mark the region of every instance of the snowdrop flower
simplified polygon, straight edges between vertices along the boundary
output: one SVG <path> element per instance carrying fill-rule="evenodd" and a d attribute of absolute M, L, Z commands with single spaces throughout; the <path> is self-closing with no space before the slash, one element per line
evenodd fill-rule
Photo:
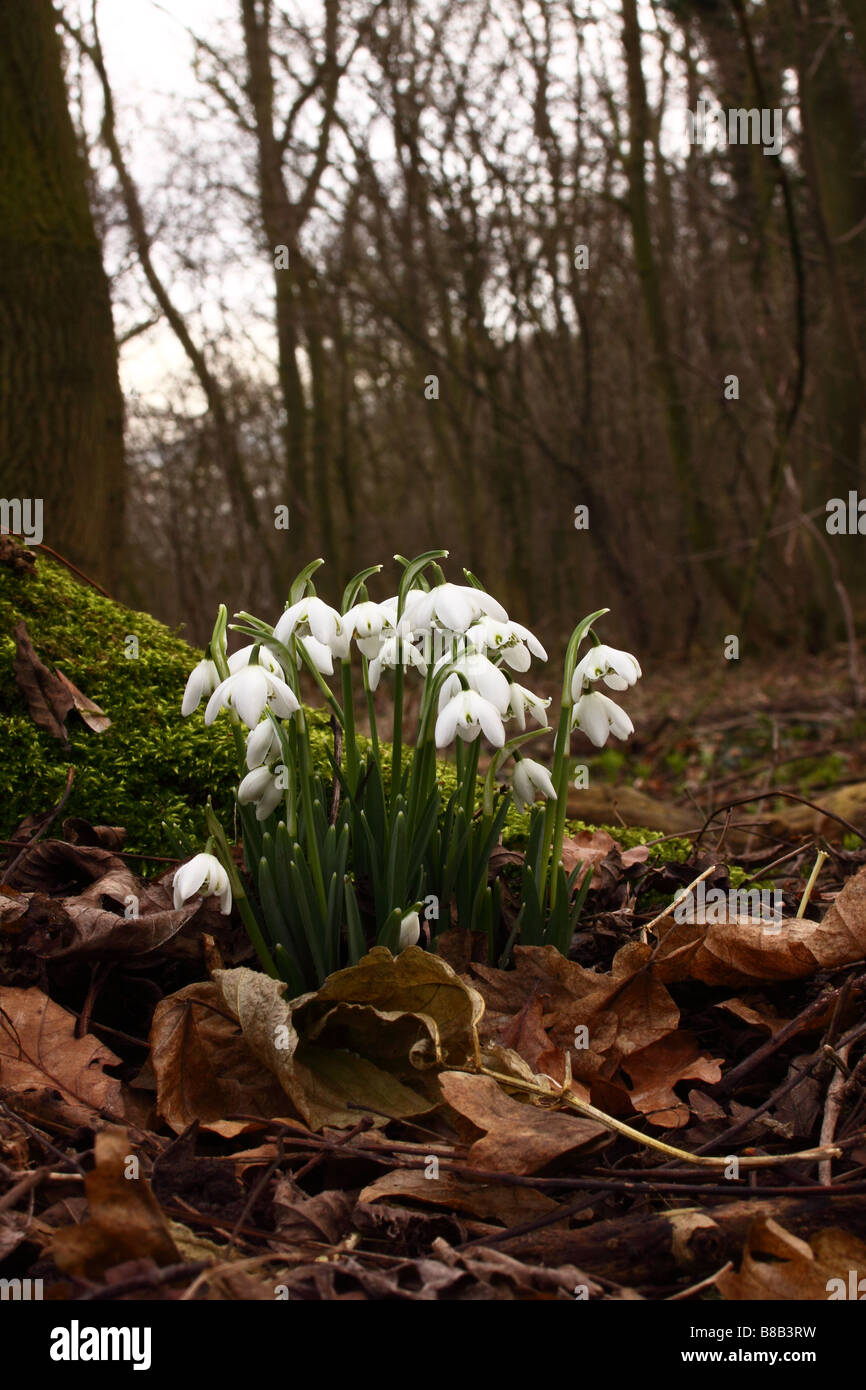
<path fill-rule="evenodd" d="M 420 937 L 420 921 L 417 911 L 412 911 L 402 918 L 399 935 L 398 951 L 402 951 L 408 947 L 417 944 Z"/>
<path fill-rule="evenodd" d="M 394 635 L 385 640 L 378 654 L 370 662 L 368 676 L 370 689 L 376 691 L 383 669 L 392 669 L 398 665 L 415 666 L 424 677 L 427 673 L 427 664 L 422 655 L 411 642 L 409 635 L 403 636 Z"/>
<path fill-rule="evenodd" d="M 187 900 L 197 895 L 205 896 L 218 895 L 220 899 L 220 912 L 225 915 L 230 914 L 232 902 L 231 889 L 227 873 L 215 856 L 200 852 L 176 871 L 173 881 L 174 909 L 179 910 Z"/>
<path fill-rule="evenodd" d="M 182 716 L 186 717 L 198 708 L 202 698 L 206 695 L 210 696 L 219 683 L 219 676 L 215 663 L 207 658 L 203 658 L 194 668 L 188 678 L 185 688 L 181 708 Z"/>
<path fill-rule="evenodd" d="M 590 649 L 577 665 L 572 678 L 572 700 L 577 701 L 583 692 L 584 686 L 595 680 L 603 678 L 608 687 L 620 691 L 632 686 L 642 674 L 640 666 L 636 658 L 629 653 L 604 645 L 599 645 Z"/>
<path fill-rule="evenodd" d="M 419 600 L 427 597 L 427 591 L 417 588 L 408 590 L 405 596 L 403 612 L 398 624 L 397 615 L 399 597 L 395 595 L 390 597 L 379 604 L 380 609 L 385 613 L 388 624 L 398 633 L 405 636 L 412 632 L 413 624 L 411 617 L 413 611 Z"/>
<path fill-rule="evenodd" d="M 437 747 L 443 747 L 450 743 L 456 735 L 466 741 L 474 740 L 482 729 L 488 741 L 494 746 L 501 748 L 505 742 L 505 731 L 500 713 L 494 704 L 472 689 L 459 691 L 444 707 L 439 714 L 435 729 L 435 742 Z"/>
<path fill-rule="evenodd" d="M 276 727 L 270 720 L 266 719 L 252 730 L 247 737 L 246 746 L 246 762 L 248 769 L 252 770 L 268 763 L 280 753 L 280 742 Z"/>
<path fill-rule="evenodd" d="M 580 728 L 596 747 L 603 747 L 610 733 L 620 739 L 625 739 L 634 731 L 634 727 L 628 715 L 608 697 L 598 692 L 591 692 L 581 696 L 575 705 L 572 716 L 572 728 Z"/>
<path fill-rule="evenodd" d="M 228 659 L 228 667 L 230 674 L 235 674 L 250 664 L 250 658 L 255 648 L 253 644 L 249 644 L 232 654 Z M 283 669 L 273 654 L 260 644 L 257 658 L 259 664 L 272 673 L 282 678 L 284 674 Z"/>
<path fill-rule="evenodd" d="M 546 711 L 551 702 L 550 697 L 543 699 L 519 684 L 511 682 L 509 686 L 509 701 L 505 716 L 515 718 L 517 725 L 521 732 L 526 730 L 526 710 L 541 728 L 548 728 Z"/>
<path fill-rule="evenodd" d="M 313 634 L 309 634 L 300 638 L 312 663 L 318 672 L 329 675 L 333 673 L 333 655 L 341 656 L 341 652 L 320 641 Z M 345 655 L 348 656 L 348 639 L 346 639 L 346 648 Z"/>
<path fill-rule="evenodd" d="M 556 800 L 556 793 L 549 770 L 538 762 L 524 757 L 518 761 L 513 770 L 512 785 L 516 809 L 521 812 L 536 799 L 536 795 L 540 794 L 544 800 L 551 799 Z"/>
<path fill-rule="evenodd" d="M 509 704 L 509 684 L 503 672 L 485 656 L 478 654 L 459 656 L 454 663 L 455 669 L 444 681 L 439 698 L 439 712 L 462 688 L 460 673 L 468 680 L 470 689 L 476 691 L 497 709 L 500 715 L 505 715 Z M 434 673 L 452 659 L 446 655 L 437 662 Z"/>
<path fill-rule="evenodd" d="M 467 639 L 480 651 L 493 650 L 500 653 L 505 663 L 513 670 L 524 672 L 529 669 L 532 655 L 541 660 L 547 661 L 547 653 L 536 637 L 523 625 L 513 621 L 499 622 L 488 616 L 484 616 L 467 631 Z"/>
<path fill-rule="evenodd" d="M 277 716 L 287 718 L 299 709 L 299 703 L 292 690 L 283 680 L 260 665 L 252 665 L 230 675 L 217 686 L 210 698 L 205 713 L 205 725 L 213 723 L 222 708 L 234 709 L 250 730 L 258 725 L 266 706 L 270 707 Z"/>
<path fill-rule="evenodd" d="M 393 628 L 396 615 L 396 600 L 395 598 L 392 619 L 392 609 L 368 600 L 357 604 L 343 615 L 343 622 L 347 638 L 355 637 L 357 645 L 364 655 L 371 659 L 378 655 L 383 642 L 383 628 Z"/>
<path fill-rule="evenodd" d="M 274 636 L 284 645 L 302 624 L 317 642 L 327 647 L 333 656 L 344 658 L 349 655 L 349 642 L 340 613 L 315 596 L 309 596 L 287 608 L 279 619 L 274 629 Z M 309 644 L 303 632 L 296 632 L 304 641 L 309 651 Z"/>
<path fill-rule="evenodd" d="M 444 583 L 433 588 L 413 602 L 411 608 L 412 628 L 427 629 L 435 623 L 448 632 L 463 633 L 484 614 L 503 622 L 507 622 L 507 612 L 492 596 L 472 586 Z"/>
<path fill-rule="evenodd" d="M 256 803 L 256 818 L 261 821 L 268 817 L 282 800 L 284 789 L 280 786 L 278 778 L 270 767 L 260 766 L 249 772 L 242 780 L 238 789 L 237 798 L 240 804 Z"/>

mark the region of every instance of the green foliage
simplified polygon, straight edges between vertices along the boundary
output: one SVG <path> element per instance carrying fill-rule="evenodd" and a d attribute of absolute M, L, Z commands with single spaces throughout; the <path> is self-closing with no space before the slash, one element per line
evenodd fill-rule
<path fill-rule="evenodd" d="M 70 764 L 76 769 L 73 790 L 63 814 L 84 817 L 92 822 L 126 826 L 128 850 L 150 855 L 177 854 L 177 839 L 197 844 L 204 834 L 203 807 L 210 793 L 217 811 L 231 824 L 237 780 L 235 751 L 229 728 L 222 722 L 209 731 L 199 718 L 181 719 L 180 706 L 187 675 L 201 654 L 149 615 L 127 609 L 77 581 L 63 566 L 41 556 L 32 576 L 0 565 L 0 835 L 7 839 L 25 816 L 47 812 L 60 798 Z M 70 750 L 34 724 L 14 677 L 15 625 L 23 618 L 38 655 L 50 669 L 58 668 L 111 717 L 112 725 L 103 735 L 92 732 L 73 711 L 67 719 Z M 311 739 L 315 760 L 326 768 L 330 741 L 327 715 L 310 711 Z M 124 655 L 130 634 L 138 638 L 138 659 Z"/>

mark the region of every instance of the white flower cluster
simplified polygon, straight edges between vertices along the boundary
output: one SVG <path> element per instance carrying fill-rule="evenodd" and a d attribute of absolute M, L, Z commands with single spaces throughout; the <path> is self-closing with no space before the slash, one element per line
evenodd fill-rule
<path fill-rule="evenodd" d="M 281 656 L 263 643 L 242 648 L 227 659 L 228 675 L 221 681 L 215 662 L 205 657 L 189 675 L 181 712 L 189 716 L 206 696 L 205 724 L 212 724 L 222 709 L 233 710 L 249 731 L 246 742 L 247 771 L 237 791 L 240 804 L 255 804 L 257 818 L 264 821 L 279 805 L 285 787 L 280 739 L 274 719 L 289 719 L 299 708 L 296 673 L 281 664 L 293 639 L 301 642 L 307 659 L 320 675 L 332 675 L 334 658 L 348 660 L 353 642 L 368 661 L 367 684 L 375 692 L 383 672 L 403 665 L 433 680 L 449 666 L 439 690 L 434 736 L 436 746 L 442 749 L 458 739 L 469 742 L 482 734 L 495 749 L 505 748 L 507 723 L 525 733 L 527 713 L 540 728 L 548 729 L 547 710 L 550 703 L 513 679 L 529 670 L 532 658 L 548 660 L 543 646 L 528 628 L 510 619 L 500 603 L 478 587 L 445 582 L 429 589 L 409 589 L 399 616 L 397 595 L 377 603 L 365 599 L 342 614 L 314 595 L 306 597 L 285 609 L 272 631 Z M 609 697 L 590 688 L 599 679 L 613 690 L 625 690 L 641 676 L 640 665 L 631 654 L 597 644 L 580 661 L 573 673 L 571 728 L 580 728 L 598 748 L 612 735 L 623 740 L 634 731 L 631 720 Z M 557 794 L 549 771 L 542 764 L 516 754 L 512 785 L 516 806 L 521 811 L 538 796 L 554 800 Z M 224 886 L 210 866 L 199 891 L 223 892 Z M 183 878 L 184 896 L 191 896 L 190 884 L 209 856 L 198 856 L 196 874 Z"/>

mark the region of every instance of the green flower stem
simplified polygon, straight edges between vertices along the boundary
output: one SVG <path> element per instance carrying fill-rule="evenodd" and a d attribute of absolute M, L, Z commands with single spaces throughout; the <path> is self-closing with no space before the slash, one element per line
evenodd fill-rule
<path fill-rule="evenodd" d="M 553 780 L 556 791 L 556 800 L 552 803 L 555 808 L 553 823 L 553 832 L 550 861 L 550 905 L 552 910 L 555 905 L 558 879 L 557 868 L 561 861 L 567 808 L 567 801 L 571 759 L 570 755 L 571 733 L 570 727 L 572 707 L 570 704 L 562 709 L 566 716 L 563 755 L 559 761 L 559 765 Z"/>
<path fill-rule="evenodd" d="M 398 660 L 395 670 L 393 727 L 392 740 L 391 799 L 391 807 L 393 812 L 401 783 L 402 767 L 402 736 L 404 671 L 402 660 Z M 402 655 L 398 640 L 398 656 Z"/>
<path fill-rule="evenodd" d="M 543 911 L 548 880 L 550 884 L 550 907 L 554 907 L 556 894 L 557 867 L 560 861 L 564 828 L 570 751 L 572 702 L 571 687 L 579 647 L 595 621 L 609 611 L 605 608 L 588 615 L 576 626 L 569 640 L 565 658 L 560 715 L 554 749 L 554 767 L 552 777 L 558 800 L 546 804 L 537 871 L 539 904 Z"/>
<path fill-rule="evenodd" d="M 314 816 L 312 792 L 312 783 L 313 773 L 307 724 L 302 705 L 294 717 L 298 722 L 301 796 L 306 827 L 305 847 L 322 915 L 327 914 L 327 895 L 325 889 Z"/>
<path fill-rule="evenodd" d="M 468 822 L 474 817 L 477 786 L 477 772 L 480 750 L 481 739 L 480 734 L 469 745 L 464 760 L 462 788 L 464 795 L 464 805 Z"/>
<path fill-rule="evenodd" d="M 370 735 L 374 758 L 379 763 L 379 746 L 378 731 L 375 710 L 374 697 L 369 685 L 369 662 L 367 657 L 362 655 L 362 676 L 367 704 L 370 727 Z"/>
<path fill-rule="evenodd" d="M 264 969 L 271 978 L 280 979 L 280 975 L 275 966 L 244 888 L 243 883 L 234 862 L 223 829 L 209 804 L 206 811 L 207 825 L 220 861 L 228 876 L 234 902 L 237 906 L 246 930 Z"/>
<path fill-rule="evenodd" d="M 349 787 L 353 797 L 357 786 L 359 775 L 359 764 L 354 711 L 354 701 L 350 661 L 339 660 L 344 718 L 344 746 L 346 754 L 347 772 Z"/>

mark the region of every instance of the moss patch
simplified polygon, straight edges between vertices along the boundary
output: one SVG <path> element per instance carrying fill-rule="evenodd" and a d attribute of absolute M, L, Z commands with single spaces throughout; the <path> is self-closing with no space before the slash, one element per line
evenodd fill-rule
<path fill-rule="evenodd" d="M 179 839 L 197 847 L 204 837 L 203 806 L 212 792 L 216 811 L 231 825 L 233 790 L 237 784 L 236 755 L 227 719 L 207 729 L 200 713 L 183 720 L 179 709 L 187 676 L 201 653 L 147 614 L 131 611 L 77 581 L 63 566 L 40 556 L 34 573 L 27 575 L 0 564 L 0 836 L 7 839 L 25 815 L 46 813 L 60 798 L 70 763 L 75 769 L 73 789 L 64 814 L 83 816 L 92 822 L 126 826 L 128 850 L 146 854 L 173 855 Z M 14 677 L 15 624 L 23 618 L 39 656 L 51 668 L 57 667 L 110 716 L 112 725 L 103 735 L 91 732 L 73 712 L 67 719 L 70 749 L 35 726 Z M 314 714 L 315 737 L 324 763 L 329 739 L 327 715 Z"/>

